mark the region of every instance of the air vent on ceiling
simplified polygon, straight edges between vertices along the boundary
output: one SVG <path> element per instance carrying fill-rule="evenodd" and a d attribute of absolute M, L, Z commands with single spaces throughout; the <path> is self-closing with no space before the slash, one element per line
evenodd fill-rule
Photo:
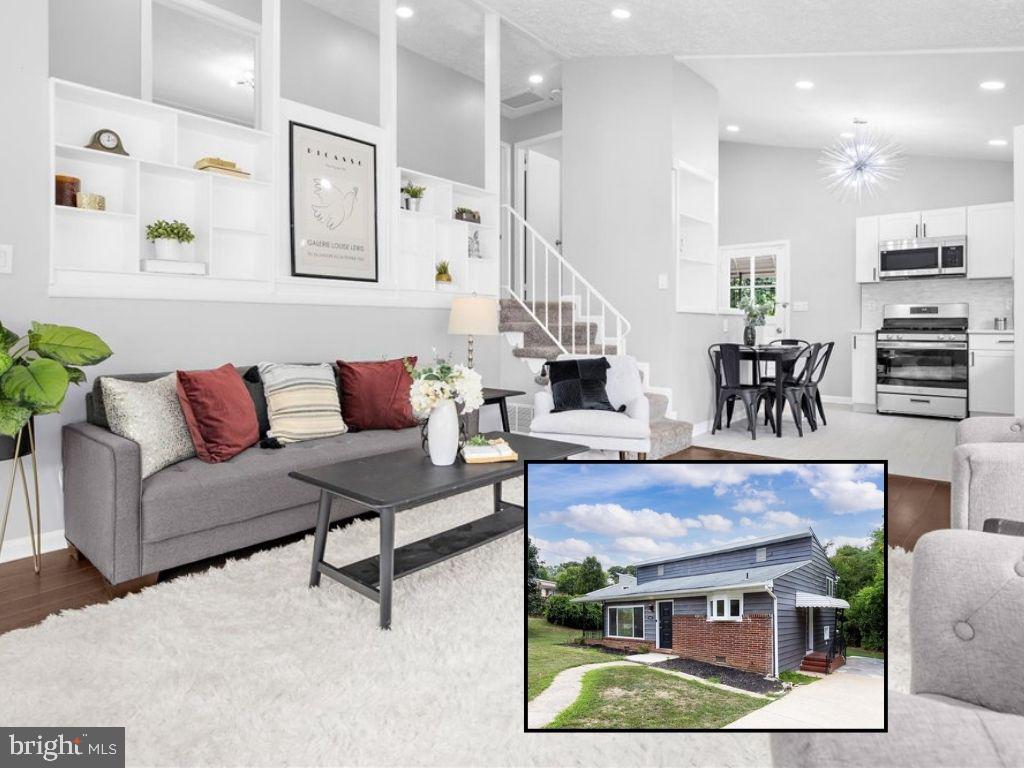
<path fill-rule="evenodd" d="M 518 94 L 514 95 L 502 100 L 502 104 L 512 109 L 519 109 L 536 104 L 545 100 L 544 98 L 529 90 Z"/>

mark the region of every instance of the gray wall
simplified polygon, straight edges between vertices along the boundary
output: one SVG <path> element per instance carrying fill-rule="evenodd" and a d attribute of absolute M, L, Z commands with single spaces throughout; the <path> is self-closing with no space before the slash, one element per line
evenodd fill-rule
<path fill-rule="evenodd" d="M 7 180 L 0 187 L 0 243 L 14 244 L 14 274 L 0 274 L 0 322 L 22 332 L 31 320 L 79 325 L 99 333 L 115 351 L 114 357 L 98 368 L 86 369 L 91 381 L 97 373 L 135 372 L 216 366 L 227 361 L 246 363 L 262 360 L 295 360 L 374 359 L 414 353 L 427 361 L 435 345 L 440 354 L 464 349 L 464 338 L 447 336 L 447 311 L 364 307 L 48 298 L 48 215 L 52 186 L 49 173 L 47 78 L 48 74 L 47 3 L 5 3 L 0 5 L 0 98 L 5 104 L 18 104 L 18 120 L 0 120 L 0 164 Z M 43 492 L 43 532 L 63 529 L 62 504 L 59 480 L 60 423 L 84 419 L 84 389 L 71 388 L 62 414 L 41 417 L 38 421 Z M 477 339 L 476 365 L 487 383 L 497 382 L 497 337 Z M 23 514 L 12 514 L 7 534 L 10 539 L 28 534 Z M 11 463 L 0 463 L 0 480 L 7 479 Z"/>
<path fill-rule="evenodd" d="M 512 119 L 503 117 L 501 123 L 501 140 L 511 144 L 561 131 L 562 127 L 562 108 L 560 105 Z"/>
<path fill-rule="evenodd" d="M 48 0 L 51 23 L 49 71 L 53 76 L 138 98 L 141 94 L 141 73 L 140 3 L 136 0 Z M 36 18 L 40 11 L 37 7 L 30 10 L 25 6 L 45 5 L 35 0 L 31 2 L 7 3 L 4 12 L 18 16 L 19 23 L 14 27 L 34 39 L 41 33 L 45 39 L 46 25 L 34 29 L 21 19 Z M 20 14 L 15 14 L 14 5 L 22 6 Z"/>
<path fill-rule="evenodd" d="M 778 632 L 779 672 L 798 667 L 807 650 L 807 609 L 795 607 L 795 592 L 801 591 L 817 594 L 827 594 L 826 577 L 835 575 L 824 551 L 816 541 L 812 541 L 812 563 L 775 580 L 775 591 L 778 601 L 779 623 Z M 823 623 L 835 624 L 835 609 L 814 609 L 814 649 L 823 651 L 827 649 L 823 637 Z"/>
<path fill-rule="evenodd" d="M 761 562 L 756 562 L 756 550 L 758 546 L 703 556 L 665 562 L 662 576 L 657 575 L 658 564 L 640 566 L 637 570 L 638 584 L 643 584 L 653 580 L 691 576 L 727 570 L 736 570 L 746 567 L 760 567 L 812 559 L 810 544 L 813 537 L 809 536 L 765 545 L 766 549 L 766 559 Z"/>
<path fill-rule="evenodd" d="M 398 162 L 402 166 L 479 186 L 484 186 L 483 83 L 400 47 L 398 54 Z M 284 0 L 282 7 L 282 53 L 281 96 L 373 124 L 379 123 L 379 50 L 377 36 L 300 0 Z"/>
<path fill-rule="evenodd" d="M 903 178 L 874 197 L 860 201 L 840 201 L 824 189 L 818 164 L 819 151 L 808 149 L 793 149 L 724 142 L 720 148 L 720 244 L 727 245 L 784 239 L 791 240 L 791 301 L 809 301 L 809 311 L 791 313 L 791 334 L 798 338 L 837 341 L 822 388 L 823 394 L 846 397 L 851 394 L 851 332 L 861 326 L 861 288 L 854 280 L 855 219 L 859 216 L 1013 200 L 1012 163 L 929 157 L 909 157 Z"/>

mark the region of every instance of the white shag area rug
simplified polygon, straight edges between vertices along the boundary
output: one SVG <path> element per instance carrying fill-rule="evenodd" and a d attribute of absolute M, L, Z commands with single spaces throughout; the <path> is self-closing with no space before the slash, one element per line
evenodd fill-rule
<path fill-rule="evenodd" d="M 0 636 L 0 722 L 7 726 L 126 725 L 128 765 L 136 766 L 644 766 L 766 766 L 771 764 L 767 734 L 592 734 L 524 733 L 524 537 L 521 532 L 395 582 L 392 631 L 378 630 L 376 605 L 326 578 L 318 591 L 307 589 L 311 539 L 228 563 L 224 568 L 178 579 L 123 599 L 51 617 L 40 625 Z M 489 513 L 492 493 L 487 489 L 399 514 L 395 528 L 398 545 Z M 336 564 L 358 560 L 377 552 L 377 521 L 358 523 L 329 537 L 327 558 Z M 506 483 L 506 499 L 521 500 L 522 485 Z"/>
<path fill-rule="evenodd" d="M 888 548 L 887 592 L 888 600 L 887 648 L 888 688 L 905 693 L 910 693 L 910 643 L 909 618 L 910 594 L 913 554 L 899 548 Z"/>

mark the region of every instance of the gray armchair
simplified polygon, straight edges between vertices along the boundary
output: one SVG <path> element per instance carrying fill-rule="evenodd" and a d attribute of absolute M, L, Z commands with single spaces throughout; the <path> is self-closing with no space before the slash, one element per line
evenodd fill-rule
<path fill-rule="evenodd" d="M 829 734 L 788 733 L 772 735 L 773 762 L 779 768 L 819 768 L 823 766 L 930 766 L 1024 766 L 1024 538 L 971 531 L 947 530 L 928 533 L 916 544 L 911 594 L 911 695 L 889 691 L 889 733 Z"/>
<path fill-rule="evenodd" d="M 1001 518 L 1024 521 L 1024 420 L 1011 417 L 973 417 L 958 423 L 953 460 L 953 470 L 951 492 L 951 527 L 982 531 L 984 521 L 989 518 Z"/>

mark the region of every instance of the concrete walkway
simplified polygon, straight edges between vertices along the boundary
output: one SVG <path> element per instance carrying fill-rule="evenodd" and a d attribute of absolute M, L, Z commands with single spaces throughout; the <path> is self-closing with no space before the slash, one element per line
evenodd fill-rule
<path fill-rule="evenodd" d="M 630 657 L 625 661 L 616 661 L 582 665 L 564 670 L 556 676 L 549 687 L 528 704 L 528 728 L 543 728 L 554 720 L 557 715 L 576 701 L 582 690 L 582 678 L 588 672 L 594 669 L 619 666 L 644 666 L 660 673 L 699 683 L 726 691 L 763 699 L 770 697 L 723 684 L 710 682 L 701 678 L 677 671 L 647 665 L 654 663 L 651 659 L 642 657 L 652 656 L 657 654 L 649 654 Z M 676 657 L 661 657 L 659 661 Z"/>
<path fill-rule="evenodd" d="M 849 657 L 846 663 L 835 672 L 813 683 L 797 687 L 784 697 L 729 724 L 726 728 L 771 729 L 791 729 L 824 728 L 832 729 L 883 728 L 885 719 L 884 690 L 884 664 L 883 660 L 860 657 Z"/>

